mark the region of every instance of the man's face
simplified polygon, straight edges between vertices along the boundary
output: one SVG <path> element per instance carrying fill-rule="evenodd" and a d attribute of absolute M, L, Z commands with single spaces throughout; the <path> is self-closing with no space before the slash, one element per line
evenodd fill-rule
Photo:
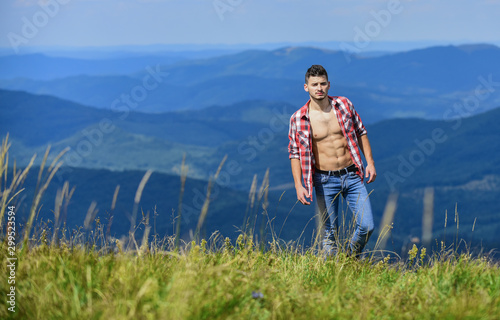
<path fill-rule="evenodd" d="M 313 76 L 308 78 L 308 80 L 306 84 L 304 84 L 304 90 L 310 94 L 311 98 L 318 100 L 322 100 L 328 96 L 328 91 L 330 88 L 330 83 L 327 79 L 326 76 Z"/>

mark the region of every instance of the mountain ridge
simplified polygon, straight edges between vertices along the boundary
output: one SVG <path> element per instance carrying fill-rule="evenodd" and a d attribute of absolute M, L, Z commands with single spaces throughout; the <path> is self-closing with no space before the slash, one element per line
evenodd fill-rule
<path fill-rule="evenodd" d="M 196 218 L 204 198 L 207 179 L 214 174 L 221 160 L 228 155 L 216 185 L 228 191 L 222 191 L 210 209 L 216 220 L 207 220 L 207 230 L 221 229 L 225 232 L 234 232 L 234 225 L 240 226 L 254 175 L 260 182 L 269 168 L 270 207 L 282 220 L 292 211 L 287 239 L 296 239 L 313 215 L 311 207 L 293 206 L 296 201 L 287 151 L 288 137 L 287 117 L 299 107 L 283 103 L 274 114 L 275 102 L 256 102 L 202 109 L 195 117 L 192 111 L 173 112 L 163 116 L 131 112 L 124 123 L 114 122 L 116 127 L 112 132 L 87 136 L 82 131 L 97 133 L 100 120 L 107 115 L 117 117 L 109 111 L 71 104 L 53 97 L 41 97 L 19 92 L 10 93 L 0 90 L 0 135 L 9 132 L 12 145 L 10 152 L 11 164 L 21 167 L 28 162 L 35 150 L 41 156 L 50 141 L 52 146 L 50 162 L 55 154 L 68 146 L 77 154 L 61 168 L 61 176 L 55 177 L 55 188 L 68 179 L 77 186 L 80 198 L 74 198 L 76 222 L 84 216 L 91 201 L 109 202 L 116 184 L 121 184 L 126 197 L 119 200 L 131 204 L 137 184 L 146 169 L 157 171 L 145 190 L 150 198 L 144 205 L 144 212 L 152 214 L 156 203 L 164 216 L 177 208 L 180 166 L 185 151 L 189 177 L 202 179 L 195 184 L 189 183 L 186 207 Z M 434 233 L 440 238 L 445 232 L 442 227 L 446 214 L 453 215 L 456 209 L 460 217 L 460 233 L 468 239 L 473 225 L 478 235 L 493 244 L 500 229 L 498 196 L 500 176 L 496 170 L 500 165 L 500 143 L 496 125 L 500 117 L 500 107 L 484 113 L 464 118 L 431 121 L 417 118 L 384 120 L 367 126 L 379 176 L 376 181 L 368 186 L 376 220 L 380 221 L 389 194 L 397 192 L 399 196 L 392 238 L 397 249 L 412 238 L 420 236 L 423 192 L 426 188 L 433 187 L 435 194 L 435 216 Z M 195 140 L 209 139 L 210 134 L 203 122 L 214 127 L 221 123 L 221 130 L 227 130 L 230 123 L 234 123 L 234 131 L 227 134 L 220 145 L 199 146 L 180 143 L 179 127 L 187 128 L 184 134 Z M 171 128 L 174 139 L 155 136 L 152 128 L 168 127 L 176 123 L 180 126 Z M 49 139 L 35 148 L 17 143 L 22 139 L 40 141 L 44 135 Z M 18 105 L 13 109 L 2 94 L 17 94 Z M 124 214 L 117 226 L 127 231 L 130 225 Z M 55 190 L 47 195 L 45 208 L 52 207 Z M 83 158 L 77 167 L 67 167 L 75 164 L 76 156 Z M 253 112 L 254 116 L 245 124 L 246 114 Z M 48 112 L 51 104 L 55 105 L 55 113 Z M 224 114 L 225 118 L 217 120 L 216 114 Z M 165 222 L 164 231 L 172 226 Z M 105 204 L 101 212 L 107 214 Z M 40 112 L 30 116 L 34 109 Z M 163 122 L 172 117 L 170 124 Z M 176 182 L 171 188 L 168 181 Z M 238 129 L 244 132 L 238 137 Z M 164 178 L 156 180 L 156 174 Z M 91 150 L 83 148 L 90 145 Z"/>
<path fill-rule="evenodd" d="M 308 98 L 302 88 L 305 70 L 313 63 L 324 65 L 329 72 L 332 85 L 331 94 L 348 96 L 369 120 L 373 122 L 388 118 L 418 115 L 425 118 L 436 118 L 443 109 L 474 96 L 478 86 L 487 81 L 493 88 L 487 98 L 481 100 L 476 112 L 483 112 L 500 104 L 500 91 L 496 88 L 500 74 L 500 47 L 480 45 L 457 46 L 441 46 L 371 57 L 351 57 L 349 62 L 343 52 L 314 48 L 283 48 L 271 51 L 254 50 L 203 59 L 186 60 L 170 64 L 162 64 L 160 60 L 150 61 L 134 72 L 120 75 L 95 76 L 85 75 L 73 75 L 48 81 L 24 79 L 0 79 L 0 87 L 9 90 L 22 90 L 37 94 L 49 94 L 83 104 L 110 109 L 126 97 L 143 111 L 156 113 L 177 110 L 198 109 L 215 105 L 228 105 L 247 100 L 263 100 L 284 101 L 294 105 L 300 105 Z"/>

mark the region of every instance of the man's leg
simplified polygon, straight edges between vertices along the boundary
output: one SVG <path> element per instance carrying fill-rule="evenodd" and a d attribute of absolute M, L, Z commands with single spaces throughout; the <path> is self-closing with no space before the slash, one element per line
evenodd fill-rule
<path fill-rule="evenodd" d="M 336 255 L 338 248 L 338 211 L 340 192 L 340 178 L 316 173 L 314 175 L 314 181 L 316 196 L 317 206 L 320 224 L 319 229 L 323 231 L 324 235 L 323 242 L 323 248 L 327 255 Z"/>
<path fill-rule="evenodd" d="M 350 252 L 356 255 L 361 253 L 369 239 L 374 229 L 374 223 L 371 205 L 366 188 L 360 177 L 355 173 L 349 173 L 345 180 L 345 185 L 344 194 L 350 208 L 354 215 L 355 229 L 350 242 Z"/>

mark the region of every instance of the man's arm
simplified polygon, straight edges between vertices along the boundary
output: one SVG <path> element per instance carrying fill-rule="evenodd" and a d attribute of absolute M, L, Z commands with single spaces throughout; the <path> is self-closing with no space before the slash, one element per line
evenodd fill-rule
<path fill-rule="evenodd" d="M 303 187 L 302 180 L 302 175 L 301 164 L 299 159 L 289 159 L 291 160 L 291 164 L 292 172 L 296 190 L 297 198 L 302 204 L 308 205 L 311 203 L 307 201 L 308 194 L 307 190 Z"/>
<path fill-rule="evenodd" d="M 369 183 L 375 181 L 377 175 L 376 172 L 372 151 L 369 140 L 366 134 L 359 136 L 358 142 L 359 140 L 359 145 L 364 155 L 367 162 L 366 171 L 365 169 L 366 173 L 365 177 L 370 179 L 366 182 Z"/>
<path fill-rule="evenodd" d="M 288 148 L 289 152 L 289 157 L 291 161 L 291 168 L 296 190 L 297 198 L 302 204 L 309 205 L 310 203 L 306 199 L 309 195 L 307 191 L 302 184 L 302 172 L 299 151 L 299 145 L 296 139 L 296 135 L 297 129 L 296 120 L 295 114 L 290 117 L 289 136 L 289 144 Z"/>

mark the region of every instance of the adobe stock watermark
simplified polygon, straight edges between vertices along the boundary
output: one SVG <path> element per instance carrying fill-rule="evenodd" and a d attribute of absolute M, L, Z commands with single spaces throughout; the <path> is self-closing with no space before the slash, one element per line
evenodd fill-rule
<path fill-rule="evenodd" d="M 384 177 L 392 192 L 395 192 L 397 184 L 405 182 L 415 171 L 417 167 L 421 166 L 427 159 L 433 155 L 436 150 L 438 145 L 447 141 L 449 137 L 443 128 L 436 128 L 432 130 L 430 137 L 422 140 L 414 139 L 415 148 L 405 157 L 399 154 L 398 158 L 397 173 L 389 171 L 384 173 Z M 461 102 L 454 103 L 453 107 L 446 109 L 443 114 L 443 120 L 454 123 L 451 128 L 454 132 L 462 126 L 462 119 L 472 115 L 480 106 L 481 102 L 489 98 L 500 86 L 500 82 L 494 81 L 491 74 L 487 78 L 480 76 L 477 78 L 479 83 L 471 94 L 461 99 Z"/>
<path fill-rule="evenodd" d="M 7 287 L 7 293 L 5 297 L 8 311 L 15 313 L 16 311 L 16 271 L 17 267 L 16 244 L 16 236 L 19 232 L 16 229 L 16 206 L 9 206 L 6 216 L 7 216 L 7 236 L 4 242 L 7 244 L 6 261 L 7 266 L 6 267 L 7 273 L 6 277 Z"/>
<path fill-rule="evenodd" d="M 352 60 L 350 55 L 353 53 L 357 54 L 368 47 L 375 38 L 379 37 L 383 30 L 387 28 L 392 23 L 393 16 L 401 14 L 404 10 L 404 6 L 400 0 L 388 0 L 386 8 L 378 11 L 373 10 L 369 12 L 372 17 L 362 28 L 358 26 L 353 27 L 354 35 L 352 43 L 344 42 L 340 43 L 339 47 L 344 53 L 344 57 L 349 64 Z M 414 0 L 403 0 L 406 2 L 411 2 Z"/>
<path fill-rule="evenodd" d="M 71 167 L 76 167 L 80 166 L 86 157 L 90 156 L 95 148 L 99 147 L 103 142 L 105 135 L 114 132 L 116 128 L 115 122 L 119 120 L 125 120 L 129 115 L 131 110 L 138 108 L 141 102 L 146 100 L 150 92 L 158 88 L 168 73 L 160 71 L 160 66 L 156 65 L 154 69 L 150 66 L 145 67 L 147 74 L 142 78 L 142 83 L 133 87 L 127 93 L 123 93 L 112 102 L 110 107 L 112 111 L 117 113 L 117 119 L 113 119 L 105 118 L 101 119 L 97 125 L 91 128 L 86 128 L 81 131 L 82 137 L 78 142 L 75 147 L 70 149 L 63 157 L 64 165 L 56 174 L 60 182 L 62 182 L 62 175 L 72 171 Z"/>
<path fill-rule="evenodd" d="M 220 21 L 224 21 L 225 17 L 224 17 L 227 12 L 232 12 L 244 2 L 244 0 L 213 0 L 212 4 L 220 20 Z"/>
<path fill-rule="evenodd" d="M 238 154 L 244 156 L 241 162 L 234 160 L 229 160 L 222 168 L 217 179 L 212 187 L 210 198 L 211 202 L 219 196 L 221 187 L 228 187 L 233 177 L 240 174 L 243 170 L 244 164 L 253 161 L 257 156 L 259 151 L 261 151 L 272 141 L 273 141 L 278 133 L 287 131 L 289 122 L 290 114 L 285 105 L 282 110 L 275 108 L 272 111 L 273 115 L 270 118 L 266 127 L 260 129 L 256 135 L 247 137 L 244 141 L 240 142 L 237 147 Z M 192 217 L 198 217 L 203 207 L 207 192 L 208 185 L 203 192 L 196 188 L 193 190 L 194 194 L 190 205 L 182 204 L 182 218 L 184 222 L 189 223 Z M 213 176 L 212 172 L 210 175 Z"/>
<path fill-rule="evenodd" d="M 19 46 L 24 44 L 25 45 L 32 39 L 36 37 L 40 31 L 42 29 L 59 13 L 61 6 L 68 4 L 72 0 L 40 0 L 38 2 L 39 10 L 34 13 L 30 18 L 23 16 L 21 20 L 22 24 L 19 33 L 11 32 L 7 34 L 11 46 L 15 53 L 19 53 Z"/>

